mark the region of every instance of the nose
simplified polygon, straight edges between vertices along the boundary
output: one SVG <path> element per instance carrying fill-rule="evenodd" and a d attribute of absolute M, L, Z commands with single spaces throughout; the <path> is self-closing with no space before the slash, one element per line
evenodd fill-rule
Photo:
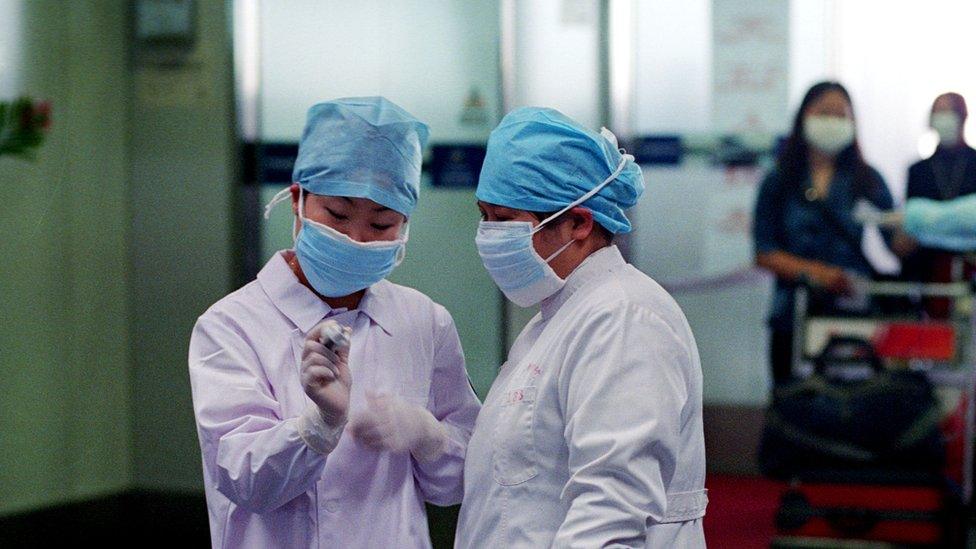
<path fill-rule="evenodd" d="M 358 242 L 366 242 L 370 241 L 370 237 L 368 233 L 364 228 L 356 226 L 348 228 L 345 232 L 346 236 Z"/>

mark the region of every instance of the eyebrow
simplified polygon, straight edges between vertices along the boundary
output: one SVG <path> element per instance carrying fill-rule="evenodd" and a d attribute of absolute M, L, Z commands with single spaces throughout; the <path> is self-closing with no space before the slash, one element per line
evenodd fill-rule
<path fill-rule="evenodd" d="M 374 212 L 378 212 L 391 211 L 391 208 L 379 205 L 373 209 Z M 345 196 L 339 197 L 350 204 L 353 204 L 353 200 L 349 197 Z"/>

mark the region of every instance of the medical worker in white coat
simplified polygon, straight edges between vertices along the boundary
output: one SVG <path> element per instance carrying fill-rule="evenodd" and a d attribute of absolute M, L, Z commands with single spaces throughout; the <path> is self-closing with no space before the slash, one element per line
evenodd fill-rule
<path fill-rule="evenodd" d="M 427 126 L 398 106 L 381 97 L 339 99 L 314 105 L 309 111 L 293 174 L 297 186 L 283 191 L 271 204 L 290 199 L 295 217 L 295 248 L 275 253 L 253 281 L 214 304 L 198 320 L 190 340 L 189 369 L 209 513 L 213 548 L 430 548 L 424 502 L 447 506 L 461 502 L 464 450 L 480 406 L 466 376 L 461 345 L 450 313 L 422 293 L 385 280 L 405 254 L 409 220 L 419 199 L 422 150 L 428 134 Z M 343 326 L 350 345 L 325 346 Z"/>
<path fill-rule="evenodd" d="M 522 307 L 539 306 L 539 311 L 517 338 L 484 403 L 467 450 L 457 547 L 622 547 L 695 548 L 705 546 L 702 523 L 707 502 L 702 417 L 702 376 L 696 343 L 683 313 L 664 289 L 624 260 L 612 237 L 632 229 L 624 211 L 635 205 L 644 188 L 641 171 L 630 155 L 622 154 L 611 132 L 594 133 L 553 109 L 523 108 L 509 113 L 491 135 L 476 195 L 483 218 L 476 237 L 477 248 L 490 275 L 509 299 Z"/>

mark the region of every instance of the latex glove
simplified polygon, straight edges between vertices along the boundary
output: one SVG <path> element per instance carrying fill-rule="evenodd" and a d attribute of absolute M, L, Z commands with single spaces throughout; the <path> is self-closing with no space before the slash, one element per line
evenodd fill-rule
<path fill-rule="evenodd" d="M 302 353 L 301 374 L 301 381 L 305 392 L 316 405 L 323 420 L 330 427 L 337 427 L 345 424 L 348 413 L 352 381 L 348 363 L 350 329 L 341 327 L 335 320 L 326 320 L 316 325 L 307 335 Z"/>
<path fill-rule="evenodd" d="M 353 436 L 368 448 L 379 451 L 388 451 L 396 453 L 409 451 L 418 461 L 425 462 L 434 461 L 442 455 L 447 444 L 448 438 L 446 428 L 425 408 L 390 395 L 367 394 L 367 408 L 352 419 L 351 427 Z"/>

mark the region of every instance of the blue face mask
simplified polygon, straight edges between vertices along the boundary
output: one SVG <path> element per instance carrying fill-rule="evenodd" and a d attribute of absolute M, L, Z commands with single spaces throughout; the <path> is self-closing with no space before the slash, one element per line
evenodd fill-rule
<path fill-rule="evenodd" d="M 485 267 L 496 284 L 511 301 L 521 307 L 529 307 L 556 293 L 566 282 L 555 273 L 549 263 L 575 241 L 571 240 L 545 260 L 535 250 L 533 244 L 533 235 L 544 227 L 542 223 L 534 228 L 530 222 L 494 222 L 482 221 L 479 225 L 476 240 L 476 245 Z"/>
<path fill-rule="evenodd" d="M 326 225 L 304 218 L 304 189 L 299 194 L 299 217 L 302 227 L 295 238 L 295 253 L 303 272 L 309 283 L 319 294 L 328 297 L 343 297 L 367 288 L 384 279 L 402 262 L 408 237 L 405 232 L 403 237 L 393 241 L 359 242 Z"/>
<path fill-rule="evenodd" d="M 561 289 L 565 281 L 554 272 L 549 263 L 570 246 L 575 240 L 571 240 L 547 258 L 541 258 L 533 246 L 533 235 L 554 219 L 592 197 L 615 179 L 634 158 L 624 153 L 617 168 L 608 178 L 584 195 L 534 227 L 530 222 L 507 221 L 503 222 L 480 222 L 476 239 L 476 245 L 485 267 L 496 284 L 510 301 L 521 307 L 530 307 L 551 296 Z"/>

